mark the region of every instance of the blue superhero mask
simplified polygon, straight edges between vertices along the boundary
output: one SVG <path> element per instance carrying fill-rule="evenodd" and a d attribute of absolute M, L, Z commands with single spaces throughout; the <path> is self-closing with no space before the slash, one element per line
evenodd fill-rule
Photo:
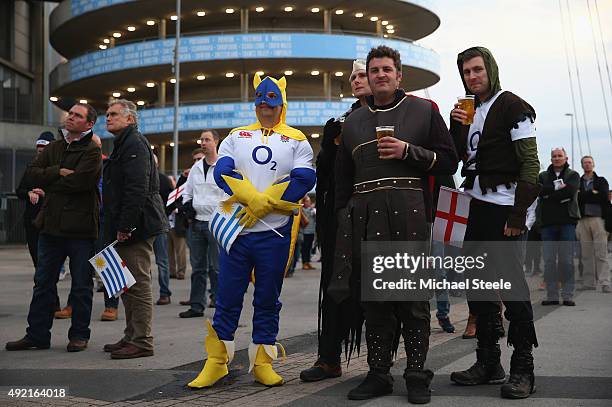
<path fill-rule="evenodd" d="M 255 90 L 255 97 L 256 95 L 255 104 L 256 106 L 265 103 L 271 107 L 281 106 L 283 103 L 283 98 L 282 93 L 278 85 L 272 80 L 267 76 L 264 80 L 259 83 Z"/>

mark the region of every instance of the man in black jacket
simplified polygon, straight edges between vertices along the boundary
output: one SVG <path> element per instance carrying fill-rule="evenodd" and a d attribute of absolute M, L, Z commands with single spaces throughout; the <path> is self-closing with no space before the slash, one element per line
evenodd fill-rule
<path fill-rule="evenodd" d="M 107 129 L 115 136 L 113 152 L 104 167 L 103 184 L 103 200 L 105 211 L 105 238 L 109 244 L 116 239 L 120 242 L 114 247 L 136 280 L 135 284 L 122 295 L 126 316 L 126 326 L 124 337 L 116 343 L 105 345 L 103 350 L 110 352 L 113 359 L 125 359 L 153 356 L 153 339 L 151 333 L 153 303 L 151 281 L 151 256 L 153 252 L 153 242 L 156 236 L 169 230 L 159 190 L 159 179 L 150 145 L 147 139 L 138 132 L 136 107 L 133 102 L 122 99 L 110 102 L 106 113 Z"/>
<path fill-rule="evenodd" d="M 28 326 L 25 338 L 5 344 L 8 351 L 35 349 L 48 349 L 50 345 L 53 314 L 57 292 L 56 286 L 61 265 L 69 256 L 72 279 L 71 289 L 72 324 L 68 334 L 70 341 L 66 349 L 71 353 L 86 349 L 90 334 L 89 326 L 91 315 L 93 291 L 93 270 L 88 261 L 93 254 L 94 242 L 98 235 L 99 219 L 99 197 L 98 184 L 101 168 L 101 151 L 92 139 L 92 128 L 96 120 L 96 112 L 90 105 L 78 103 L 70 109 L 60 139 L 49 144 L 27 169 L 27 175 L 33 184 L 45 191 L 44 203 L 35 223 L 40 231 L 38 243 L 38 262 L 34 278 L 34 288 L 28 316 Z"/>
<path fill-rule="evenodd" d="M 574 282 L 573 247 L 576 235 L 576 223 L 580 217 L 577 198 L 580 181 L 579 173 L 569 168 L 567 155 L 563 148 L 556 148 L 551 151 L 551 164 L 546 171 L 541 172 L 538 177 L 538 181 L 541 186 L 539 206 L 543 252 L 545 265 L 544 274 L 544 279 L 546 283 L 547 297 L 541 305 L 559 305 L 559 291 L 558 282 L 562 284 L 562 293 L 563 305 L 574 306 Z"/>
<path fill-rule="evenodd" d="M 159 305 L 166 305 L 171 303 L 171 292 L 169 286 L 169 277 L 170 279 L 169 268 L 168 235 L 167 232 L 157 235 L 154 244 L 154 249 L 155 259 L 158 269 L 158 281 L 160 288 L 160 296 L 156 304 Z M 165 205 L 171 192 L 174 188 L 173 183 L 170 178 L 159 170 L 159 165 L 157 157 L 153 155 L 159 178 L 159 190 L 162 202 L 164 206 L 166 218 L 172 210 Z"/>
<path fill-rule="evenodd" d="M 324 128 L 321 149 L 316 162 L 317 179 L 316 194 L 317 209 L 316 214 L 317 239 L 320 245 L 322 268 L 319 298 L 320 298 L 321 331 L 319 336 L 318 353 L 319 358 L 312 367 L 301 372 L 300 377 L 302 381 L 311 382 L 341 376 L 341 362 L 342 341 L 351 342 L 351 352 L 355 347 L 359 348 L 364 317 L 359 301 L 357 278 L 353 276 L 352 287 L 352 295 L 344 301 L 337 303 L 326 292 L 332 275 L 337 227 L 335 211 L 335 178 L 334 165 L 342 131 L 342 123 L 351 113 L 366 103 L 365 98 L 371 94 L 365 69 L 365 60 L 354 60 L 353 69 L 349 79 L 353 95 L 359 99 L 352 104 L 350 109 L 340 117 L 329 119 Z"/>
<path fill-rule="evenodd" d="M 16 191 L 17 196 L 25 201 L 26 206 L 24 211 L 23 218 L 27 244 L 34 266 L 37 267 L 37 257 L 39 232 L 33 223 L 41 208 L 44 198 L 45 193 L 41 188 L 37 188 L 32 183 L 25 172 Z M 36 151 L 38 156 L 55 138 L 53 133 L 46 131 L 41 133 L 36 142 Z"/>
<path fill-rule="evenodd" d="M 594 159 L 590 156 L 585 156 L 580 160 L 584 173 L 580 180 L 580 188 L 578 198 L 582 217 L 578 223 L 577 234 L 581 244 L 582 262 L 584 270 L 582 287 L 578 290 L 595 290 L 597 283 L 601 284 L 602 293 L 610 293 L 610 270 L 607 261 L 607 246 L 608 234 L 605 228 L 604 220 L 608 204 L 607 200 L 609 189 L 609 185 L 606 179 L 597 175 L 594 171 Z"/>

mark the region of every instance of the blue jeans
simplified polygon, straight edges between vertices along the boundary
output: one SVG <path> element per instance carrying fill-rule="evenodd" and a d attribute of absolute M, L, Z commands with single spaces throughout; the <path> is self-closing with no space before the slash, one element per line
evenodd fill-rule
<path fill-rule="evenodd" d="M 191 288 L 190 299 L 191 309 L 197 312 L 203 312 L 206 306 L 207 276 L 211 279 L 211 296 L 216 296 L 218 270 L 218 264 L 219 249 L 217 243 L 210 233 L 208 227 L 208 222 L 204 221 L 193 220 L 188 229 L 187 237 L 187 241 L 190 251 L 190 261 L 192 269 L 191 280 Z"/>
<path fill-rule="evenodd" d="M 154 241 L 153 246 L 155 256 L 155 260 L 158 268 L 158 280 L 160 288 L 160 296 L 171 297 L 171 292 L 169 288 L 169 272 L 168 249 L 168 242 L 166 232 L 161 234 L 157 235 Z"/>
<path fill-rule="evenodd" d="M 28 316 L 28 327 L 25 335 L 34 342 L 40 345 L 49 345 L 50 341 L 56 301 L 56 286 L 59 276 L 60 266 L 68 256 L 71 275 L 70 301 L 73 310 L 72 315 L 72 323 L 68 333 L 69 339 L 89 340 L 90 336 L 89 326 L 91 317 L 93 292 L 93 269 L 88 260 L 94 255 L 94 239 L 74 239 L 52 236 L 41 232 L 38 243 L 38 262 L 34 277 L 34 288 Z"/>
<path fill-rule="evenodd" d="M 447 318 L 450 311 L 449 291 L 445 289 L 439 290 L 435 289 L 435 295 L 437 307 L 436 317 L 439 319 Z M 444 257 L 445 247 L 443 243 L 436 241 L 432 241 L 431 254 L 433 256 L 439 256 Z M 447 271 L 443 268 L 435 268 L 435 277 L 437 281 L 440 281 L 447 278 Z"/>
<path fill-rule="evenodd" d="M 561 295 L 563 300 L 571 300 L 574 294 L 575 284 L 573 257 L 576 225 L 572 224 L 567 224 L 563 225 L 541 226 L 542 245 L 544 261 L 544 279 L 546 283 L 547 293 L 547 299 L 551 301 L 559 301 L 559 296 L 558 282 L 562 282 Z"/>

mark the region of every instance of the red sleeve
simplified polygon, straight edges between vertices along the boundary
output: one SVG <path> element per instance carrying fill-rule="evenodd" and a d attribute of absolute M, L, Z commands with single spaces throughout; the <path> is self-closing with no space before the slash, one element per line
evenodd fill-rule
<path fill-rule="evenodd" d="M 431 103 L 435 111 L 439 112 L 439 108 L 437 104 L 432 100 L 431 99 L 423 98 L 413 95 L 406 93 L 407 96 L 417 98 L 424 100 L 425 100 Z"/>

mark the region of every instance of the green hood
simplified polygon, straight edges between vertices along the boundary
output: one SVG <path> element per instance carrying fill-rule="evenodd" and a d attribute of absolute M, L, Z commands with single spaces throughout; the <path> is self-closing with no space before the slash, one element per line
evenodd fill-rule
<path fill-rule="evenodd" d="M 457 66 L 467 95 L 470 93 L 464 79 L 462 70 L 463 66 L 462 59 L 464 54 L 469 51 L 475 51 L 480 54 L 483 58 L 488 77 L 491 90 L 491 97 L 501 90 L 501 85 L 499 79 L 499 70 L 496 62 L 491 52 L 486 47 L 474 47 L 467 49 L 460 53 L 457 58 Z M 476 104 L 480 105 L 480 100 L 476 96 Z"/>

